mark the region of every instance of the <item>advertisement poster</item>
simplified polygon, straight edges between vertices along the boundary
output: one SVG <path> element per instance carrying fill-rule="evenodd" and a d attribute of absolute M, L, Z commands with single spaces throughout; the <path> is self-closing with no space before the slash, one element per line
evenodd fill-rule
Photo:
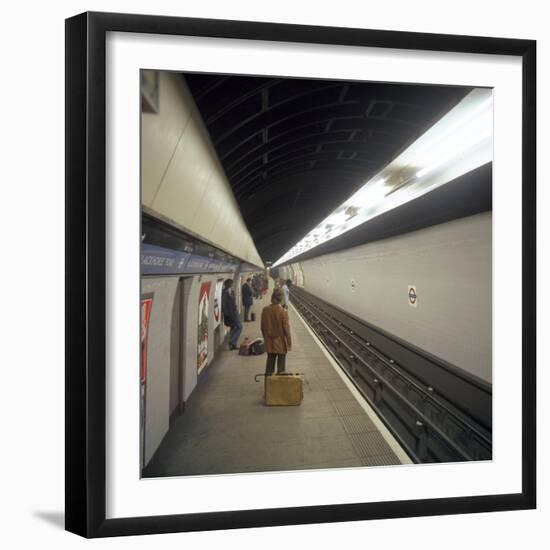
<path fill-rule="evenodd" d="M 140 376 L 140 435 L 141 443 L 140 447 L 141 455 L 141 467 L 145 466 L 143 464 L 145 453 L 145 425 L 146 403 L 147 362 L 147 341 L 149 321 L 151 314 L 153 298 L 151 297 L 141 299 L 141 321 L 140 326 L 141 338 L 141 353 Z"/>
<path fill-rule="evenodd" d="M 209 300 L 211 282 L 202 283 L 199 294 L 198 321 L 198 373 L 207 365 L 208 351 L 208 322 Z"/>
<path fill-rule="evenodd" d="M 223 280 L 218 280 L 216 284 L 213 310 L 214 314 L 214 329 L 218 327 L 220 323 L 221 319 L 221 305 L 223 285 Z"/>
<path fill-rule="evenodd" d="M 237 310 L 240 314 L 242 305 L 241 302 L 241 288 L 244 281 L 243 282 L 242 276 L 240 276 L 234 280 L 233 286 L 232 288 L 234 293 Z"/>

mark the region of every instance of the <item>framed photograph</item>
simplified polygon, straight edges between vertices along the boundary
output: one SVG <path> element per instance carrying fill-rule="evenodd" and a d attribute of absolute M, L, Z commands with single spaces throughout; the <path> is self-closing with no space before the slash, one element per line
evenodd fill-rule
<path fill-rule="evenodd" d="M 527 509 L 536 507 L 536 42 L 531 40 L 106 13 L 85 13 L 66 20 L 66 529 L 85 538 Z"/>

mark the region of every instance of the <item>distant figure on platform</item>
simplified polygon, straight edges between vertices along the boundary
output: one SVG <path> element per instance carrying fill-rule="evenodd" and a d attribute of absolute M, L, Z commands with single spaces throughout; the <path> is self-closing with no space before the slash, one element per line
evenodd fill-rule
<path fill-rule="evenodd" d="M 230 328 L 229 341 L 229 349 L 232 350 L 238 349 L 238 340 L 242 330 L 242 326 L 238 312 L 234 293 L 232 289 L 233 281 L 232 279 L 226 279 L 224 282 L 224 287 L 222 291 L 222 312 L 224 319 L 224 324 Z"/>
<path fill-rule="evenodd" d="M 244 307 L 244 321 L 249 322 L 250 320 L 249 315 L 251 306 L 253 305 L 253 291 L 251 285 L 251 278 L 249 277 L 242 286 L 241 292 L 242 296 L 242 303 Z"/>
<path fill-rule="evenodd" d="M 275 361 L 277 361 L 277 374 L 285 372 L 286 353 L 291 351 L 291 338 L 287 311 L 281 305 L 283 298 L 283 292 L 278 289 L 274 289 L 271 299 L 271 305 L 264 307 L 262 311 L 261 322 L 261 330 L 264 340 L 265 350 L 267 354 L 266 369 L 265 374 L 269 375 L 273 374 L 275 367 Z"/>
<path fill-rule="evenodd" d="M 289 289 L 292 283 L 291 279 L 287 279 L 284 284 L 283 283 L 282 289 L 284 296 L 283 303 L 283 307 L 287 310 L 290 302 L 289 299 Z"/>

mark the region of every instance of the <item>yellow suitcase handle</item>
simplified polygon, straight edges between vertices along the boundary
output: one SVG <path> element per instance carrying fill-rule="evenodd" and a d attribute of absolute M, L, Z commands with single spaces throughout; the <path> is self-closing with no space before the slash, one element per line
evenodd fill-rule
<path fill-rule="evenodd" d="M 274 373 L 273 376 L 301 376 L 303 377 L 305 375 L 302 373 L 294 373 L 285 372 L 278 374 Z M 269 376 L 264 373 L 259 373 L 261 374 L 256 374 L 254 378 L 255 382 L 259 382 L 258 378 L 261 377 L 265 377 Z M 272 376 L 273 375 L 269 375 L 270 376 Z"/>

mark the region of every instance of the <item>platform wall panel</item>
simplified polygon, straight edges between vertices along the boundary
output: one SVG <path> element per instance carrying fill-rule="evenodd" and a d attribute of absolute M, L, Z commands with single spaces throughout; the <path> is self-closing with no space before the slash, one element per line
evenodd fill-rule
<path fill-rule="evenodd" d="M 170 423 L 170 414 L 176 411 L 180 395 L 184 403 L 189 399 L 197 386 L 199 375 L 197 368 L 198 363 L 199 297 L 201 285 L 210 281 L 210 289 L 208 315 L 208 364 L 200 373 L 205 373 L 215 359 L 226 336 L 223 321 L 215 329 L 214 312 L 214 300 L 216 281 L 227 278 L 227 274 L 214 273 L 185 277 L 170 276 L 164 277 L 142 277 L 141 292 L 148 297 L 152 296 L 153 300 L 147 335 L 147 378 L 145 436 L 146 440 L 144 461 L 145 465 L 149 462 L 168 431 Z M 136 365 L 136 376 L 140 371 Z"/>
<path fill-rule="evenodd" d="M 147 339 L 147 378 L 146 401 L 145 450 L 144 463 L 147 464 L 153 455 L 169 428 L 170 404 L 170 382 L 172 351 L 172 338 L 173 310 L 178 284 L 178 277 L 170 278 L 147 278 L 142 280 L 142 294 L 153 294 L 153 302 L 149 321 Z"/>
<path fill-rule="evenodd" d="M 492 212 L 487 212 L 390 238 L 300 262 L 304 288 L 324 300 L 450 363 L 487 381 L 492 382 Z M 417 298 L 416 307 L 409 304 L 409 286 L 415 287 Z"/>

